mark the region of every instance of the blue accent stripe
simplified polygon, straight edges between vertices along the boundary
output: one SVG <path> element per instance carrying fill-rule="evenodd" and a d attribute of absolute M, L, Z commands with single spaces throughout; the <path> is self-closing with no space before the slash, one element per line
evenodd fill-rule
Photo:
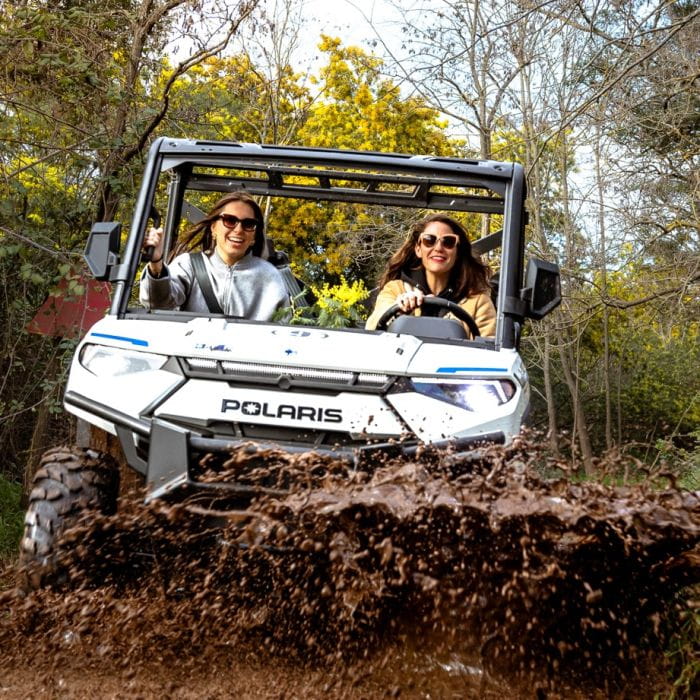
<path fill-rule="evenodd" d="M 470 372 L 508 372 L 507 368 L 481 367 L 442 367 L 435 370 L 439 373 L 447 373 Z"/>
<path fill-rule="evenodd" d="M 138 339 L 121 336 L 102 333 L 93 332 L 89 335 L 93 336 L 107 339 L 120 341 L 132 343 L 132 344 L 137 346 L 148 347 L 149 343 L 145 340 Z"/>

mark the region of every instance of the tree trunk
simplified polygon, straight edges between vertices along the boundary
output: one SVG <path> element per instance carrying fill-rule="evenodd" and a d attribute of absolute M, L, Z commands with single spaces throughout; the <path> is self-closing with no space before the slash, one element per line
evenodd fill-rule
<path fill-rule="evenodd" d="M 47 438 L 49 426 L 49 397 L 46 397 L 38 406 L 30 445 L 27 451 L 27 459 L 25 465 L 23 476 L 21 503 L 23 508 L 27 508 L 29 495 L 32 488 L 33 479 L 38 467 L 41 456 L 45 450 L 49 447 Z"/>
<path fill-rule="evenodd" d="M 574 421 L 575 435 L 572 435 L 572 450 L 574 445 L 574 438 L 578 438 L 585 474 L 590 476 L 594 473 L 593 458 L 593 454 L 587 425 L 580 397 L 578 382 L 578 378 L 574 373 L 572 369 L 573 359 L 570 355 L 570 350 L 566 350 L 562 344 L 559 349 L 559 353 L 565 380 L 571 396 Z"/>
<path fill-rule="evenodd" d="M 36 417 L 32 433 L 32 437 L 28 448 L 23 477 L 23 484 L 21 502 L 23 508 L 27 506 L 30 492 L 32 488 L 33 479 L 36 472 L 42 455 L 48 448 L 53 446 L 51 442 L 51 418 L 50 405 L 53 398 L 57 396 L 61 389 L 60 385 L 55 385 L 39 404 L 36 410 Z M 52 377 L 60 375 L 61 369 L 61 362 L 59 356 L 54 352 L 48 361 L 45 370 L 45 377 Z"/>
<path fill-rule="evenodd" d="M 600 244 L 599 248 L 601 285 L 601 294 L 605 299 L 608 295 L 607 286 L 607 263 L 605 209 L 604 203 L 605 191 L 601 168 L 601 136 L 600 129 L 596 127 L 595 152 L 595 168 L 598 198 L 599 238 Z M 602 313 L 603 335 L 603 373 L 605 412 L 605 441 L 607 451 L 611 450 L 614 442 L 612 432 L 612 403 L 610 377 L 608 306 L 604 304 Z"/>
<path fill-rule="evenodd" d="M 554 456 L 559 456 L 558 429 L 552 388 L 550 362 L 550 346 L 549 335 L 545 333 L 544 342 L 543 378 L 548 418 L 548 431 L 547 435 L 549 443 L 550 449 Z"/>

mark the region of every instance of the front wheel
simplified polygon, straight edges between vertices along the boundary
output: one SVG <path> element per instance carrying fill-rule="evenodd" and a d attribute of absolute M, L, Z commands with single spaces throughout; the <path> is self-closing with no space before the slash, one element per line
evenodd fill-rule
<path fill-rule="evenodd" d="M 78 523 L 84 513 L 92 510 L 105 514 L 110 514 L 116 511 L 119 480 L 118 466 L 112 457 L 96 450 L 74 447 L 60 447 L 47 451 L 42 457 L 39 469 L 35 475 L 25 520 L 24 534 L 20 543 L 20 563 L 25 569 L 24 588 L 36 589 L 49 585 L 59 585 L 68 582 L 68 573 L 60 565 L 57 547 L 57 541 L 61 533 Z"/>

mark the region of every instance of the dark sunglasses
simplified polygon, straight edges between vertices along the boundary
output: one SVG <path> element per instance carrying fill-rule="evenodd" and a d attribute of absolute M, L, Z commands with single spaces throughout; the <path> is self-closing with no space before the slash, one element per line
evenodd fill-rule
<path fill-rule="evenodd" d="M 422 234 L 420 238 L 422 244 L 426 247 L 431 248 L 436 246 L 439 241 L 445 250 L 452 250 L 458 245 L 458 236 L 454 235 L 448 235 L 441 237 L 431 234 Z"/>
<path fill-rule="evenodd" d="M 258 224 L 258 220 L 254 218 L 245 218 L 241 219 L 232 214 L 220 214 L 217 218 L 221 220 L 224 226 L 229 229 L 234 229 L 239 223 L 243 230 L 248 232 L 256 230 Z"/>

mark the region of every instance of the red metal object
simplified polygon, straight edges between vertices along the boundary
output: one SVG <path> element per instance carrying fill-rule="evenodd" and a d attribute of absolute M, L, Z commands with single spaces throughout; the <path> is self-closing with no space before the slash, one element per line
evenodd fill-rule
<path fill-rule="evenodd" d="M 56 293 L 49 295 L 27 326 L 27 332 L 70 338 L 80 337 L 85 331 L 104 316 L 110 305 L 110 284 L 82 275 L 75 281 L 84 288 L 83 294 L 75 294 L 73 291 L 69 292 L 69 280 L 64 278 L 59 283 Z"/>

